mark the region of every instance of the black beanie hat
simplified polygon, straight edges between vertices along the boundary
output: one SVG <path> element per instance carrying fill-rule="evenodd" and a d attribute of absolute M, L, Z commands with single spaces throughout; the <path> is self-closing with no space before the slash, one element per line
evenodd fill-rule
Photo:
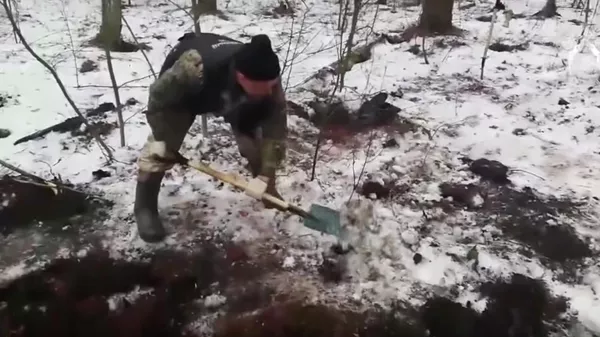
<path fill-rule="evenodd" d="M 268 36 L 263 34 L 260 34 L 253 37 L 249 44 L 245 44 L 235 56 L 235 69 L 251 80 L 262 81 L 274 80 L 279 76 L 281 71 L 278 58 L 271 46 L 271 42 Z"/>

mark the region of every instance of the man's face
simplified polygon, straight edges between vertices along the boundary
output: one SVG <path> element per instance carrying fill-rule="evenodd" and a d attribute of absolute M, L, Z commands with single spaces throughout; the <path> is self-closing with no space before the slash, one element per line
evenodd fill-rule
<path fill-rule="evenodd" d="M 237 71 L 237 80 L 240 85 L 246 93 L 250 98 L 258 99 L 270 96 L 272 95 L 278 82 L 278 79 L 271 80 L 267 81 L 257 81 L 249 79 L 242 74 Z"/>

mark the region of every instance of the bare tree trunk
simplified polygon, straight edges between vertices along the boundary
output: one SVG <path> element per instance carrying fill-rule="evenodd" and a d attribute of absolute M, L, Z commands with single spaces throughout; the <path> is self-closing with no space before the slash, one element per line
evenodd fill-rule
<path fill-rule="evenodd" d="M 547 0 L 544 7 L 538 12 L 533 15 L 539 18 L 550 18 L 559 15 L 557 11 L 557 9 L 556 0 Z"/>
<path fill-rule="evenodd" d="M 214 13 L 218 11 L 217 6 L 217 1 L 215 0 L 192 0 L 193 6 L 193 10 L 192 8 L 193 14 L 194 16 L 198 15 Z"/>
<path fill-rule="evenodd" d="M 122 18 L 121 0 L 102 0 L 102 18 L 100 32 L 98 36 L 98 40 L 104 47 L 114 51 L 118 51 L 121 40 Z"/>
<path fill-rule="evenodd" d="M 201 12 L 201 7 L 199 3 L 199 1 L 201 2 L 202 0 L 192 0 L 192 13 L 194 24 L 194 30 L 196 35 L 198 35 L 201 31 L 201 29 L 199 23 L 199 19 L 202 13 Z"/>
<path fill-rule="evenodd" d="M 447 34 L 453 32 L 454 28 L 452 24 L 454 0 L 422 0 L 422 11 L 418 26 L 419 30 L 425 34 Z"/>

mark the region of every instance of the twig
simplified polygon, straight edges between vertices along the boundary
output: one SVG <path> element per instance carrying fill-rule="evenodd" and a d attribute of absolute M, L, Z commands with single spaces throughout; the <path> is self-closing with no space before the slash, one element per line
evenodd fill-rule
<path fill-rule="evenodd" d="M 188 11 L 183 7 L 182 7 L 173 1 L 171 0 L 166 0 L 170 3 L 176 7 L 177 7 L 177 9 L 181 10 L 185 13 L 193 20 L 194 20 L 194 16 Z"/>
<path fill-rule="evenodd" d="M 22 180 L 12 177 L 10 178 L 14 181 L 33 185 L 43 187 L 54 189 L 59 188 L 64 190 L 68 190 L 73 192 L 85 195 L 99 200 L 108 201 L 107 199 L 91 194 L 82 192 L 72 188 L 62 183 L 49 181 L 33 174 L 25 171 L 1 159 L 0 160 L 0 164 L 8 169 L 13 171 L 23 176 L 33 180 L 34 181 L 28 181 Z"/>
<path fill-rule="evenodd" d="M 332 114 L 331 112 L 321 123 L 318 134 L 313 155 L 310 181 L 314 181 L 316 174 L 316 166 L 318 159 L 318 155 L 324 135 L 324 130 L 330 117 Z M 348 10 L 349 4 L 349 0 L 345 0 L 347 5 L 343 8 L 343 1 L 340 1 L 340 15 L 338 19 L 338 27 L 340 30 L 340 41 L 338 53 L 338 60 L 341 61 L 344 56 L 344 50 L 343 39 L 344 27 L 346 18 L 346 14 Z M 336 74 L 336 79 L 332 90 L 326 103 L 328 108 L 330 107 L 334 97 L 340 85 L 341 72 L 337 71 Z M 342 12 L 342 8 L 345 10 Z"/>
<path fill-rule="evenodd" d="M 115 104 L 116 106 L 119 125 L 120 137 L 120 143 L 121 147 L 125 147 L 125 127 L 123 119 L 122 109 L 122 105 L 120 99 L 119 90 L 117 86 L 113 67 L 111 54 L 109 48 L 105 46 L 105 51 L 106 59 L 108 67 L 109 74 L 112 85 L 115 98 Z"/>
<path fill-rule="evenodd" d="M 491 41 L 495 22 L 496 22 L 498 9 L 494 7 L 489 30 L 484 51 L 482 58 L 481 65 L 480 79 L 483 80 L 484 74 L 484 69 L 487 57 L 487 55 Z"/>
<path fill-rule="evenodd" d="M 525 170 L 521 169 L 510 169 L 509 172 L 512 173 L 519 172 L 531 175 L 538 178 L 543 181 L 546 181 L 546 179 L 542 177 L 541 176 Z"/>
<path fill-rule="evenodd" d="M 104 154 L 109 161 L 115 160 L 111 150 L 100 137 L 100 136 L 78 108 L 73 100 L 68 93 L 64 85 L 55 70 L 43 59 L 35 52 L 27 42 L 21 32 L 7 4 L 8 0 L 2 0 L 2 5 L 4 8 L 8 18 L 14 31 L 17 35 L 23 46 L 33 57 L 49 71 L 66 99 L 75 112 L 82 120 L 88 129 L 88 130 L 98 143 L 100 147 L 104 150 Z"/>
<path fill-rule="evenodd" d="M 580 39 L 584 37 L 586 30 L 589 25 L 589 18 L 590 4 L 590 0 L 588 0 L 586 1 L 585 10 L 585 17 L 583 26 L 582 31 L 580 35 Z"/>
<path fill-rule="evenodd" d="M 14 1 L 8 0 L 8 6 L 11 13 L 13 12 L 12 3 L 14 2 L 15 7 L 17 7 L 18 7 L 17 4 L 16 0 Z M 18 36 L 14 30 L 13 31 L 13 35 L 15 42 L 15 43 L 19 43 Z M 15 9 L 14 11 L 17 16 L 17 20 L 18 18 L 18 9 L 16 8 Z"/>
<path fill-rule="evenodd" d="M 109 202 L 109 200 L 99 196 L 89 193 L 80 191 L 73 188 L 68 187 L 63 184 L 51 182 L 41 183 L 23 180 L 11 177 L 11 180 L 21 183 L 26 184 L 57 190 L 57 189 L 66 190 L 76 193 L 84 195 L 88 197 L 107 202 Z"/>
<path fill-rule="evenodd" d="M 72 35 L 70 27 L 68 20 L 68 15 L 67 15 L 64 2 L 62 2 L 63 7 L 61 11 L 64 19 L 67 30 L 67 34 L 68 34 L 71 51 L 73 57 L 75 77 L 77 86 L 81 85 L 80 84 L 79 77 L 79 68 L 76 54 Z"/>
<path fill-rule="evenodd" d="M 156 79 L 157 77 L 156 73 L 146 53 L 143 48 L 140 47 L 140 50 L 154 78 Z M 125 25 L 130 33 L 135 44 L 139 46 L 141 46 L 131 27 L 128 22 L 125 18 L 126 17 L 122 16 L 122 20 Z"/>
<path fill-rule="evenodd" d="M 330 107 L 337 90 L 340 90 L 344 88 L 344 75 L 349 65 L 349 61 L 352 50 L 354 36 L 356 32 L 359 15 L 361 8 L 361 0 L 354 0 L 354 5 L 350 32 L 345 46 L 343 42 L 343 29 L 340 33 L 340 42 L 339 59 L 338 64 L 341 69 L 337 69 L 336 74 L 336 80 L 332 91 L 327 102 L 327 107 Z M 317 160 L 318 160 L 318 153 L 324 137 L 324 130 L 329 120 L 334 115 L 331 111 L 321 123 L 313 156 L 313 161 L 311 171 L 311 181 L 313 181 L 315 177 Z M 343 13 L 342 20 L 346 20 L 346 13 Z M 345 9 L 347 11 L 349 6 L 347 2 Z M 340 26 L 344 26 L 342 23 Z"/>
<path fill-rule="evenodd" d="M 425 35 L 423 35 L 422 40 L 422 48 L 424 59 L 425 64 L 428 65 L 429 65 L 429 63 L 426 50 L 425 47 Z"/>
<path fill-rule="evenodd" d="M 356 33 L 357 26 L 359 18 L 359 14 L 361 9 L 362 4 L 362 0 L 354 0 L 354 5 L 351 22 L 351 26 L 350 30 L 346 44 L 346 52 L 343 59 L 342 63 L 342 67 L 343 71 L 340 80 L 340 89 L 343 89 L 345 86 L 345 74 L 348 69 L 354 41 L 354 37 Z"/>
<path fill-rule="evenodd" d="M 365 151 L 365 159 L 361 168 L 361 170 L 358 176 L 358 179 L 354 180 L 353 188 L 349 197 L 348 200 L 349 201 L 351 200 L 359 185 L 361 180 L 364 175 L 366 168 L 367 163 L 369 163 L 369 153 L 370 153 L 373 142 L 376 132 L 372 130 L 369 137 L 369 141 L 367 147 Z M 354 171 L 354 161 L 353 163 L 353 173 Z"/>
<path fill-rule="evenodd" d="M 289 69 L 286 81 L 285 88 L 286 92 L 288 90 L 293 66 L 296 62 L 296 59 L 305 51 L 312 40 L 308 42 L 306 46 L 300 51 L 298 51 L 298 47 L 300 44 L 301 39 L 305 32 L 306 17 L 310 11 L 306 10 L 303 15 L 299 30 L 298 35 L 292 56 L 290 62 L 290 69 Z M 290 41 L 291 44 L 291 38 Z M 286 57 L 287 59 L 287 54 Z"/>
<path fill-rule="evenodd" d="M 283 64 L 283 68 L 280 73 L 284 73 L 287 70 L 289 58 L 289 53 L 290 55 L 292 40 L 293 42 L 294 32 L 295 16 L 296 15 L 292 16 L 292 20 L 290 28 L 290 37 L 289 39 L 285 57 Z M 289 82 L 289 74 L 287 80 L 284 90 L 288 90 L 287 89 Z M 290 63 L 290 67 L 293 66 L 293 61 L 291 65 Z M 291 75 L 291 68 L 289 72 Z"/>

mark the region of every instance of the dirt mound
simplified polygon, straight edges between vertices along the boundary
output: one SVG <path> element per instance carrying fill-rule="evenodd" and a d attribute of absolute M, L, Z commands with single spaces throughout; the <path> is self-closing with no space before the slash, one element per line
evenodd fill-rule
<path fill-rule="evenodd" d="M 516 274 L 510 282 L 501 281 L 483 285 L 480 292 L 488 298 L 488 308 L 481 314 L 444 298 L 432 298 L 421 308 L 397 305 L 388 312 L 376 306 L 363 312 L 357 312 L 316 304 L 309 304 L 290 299 L 287 295 L 276 295 L 266 282 L 282 263 L 268 258 L 252 258 L 242 247 L 229 243 L 206 242 L 196 253 L 158 251 L 150 258 L 140 261 L 124 261 L 112 259 L 104 252 L 96 252 L 79 259 L 57 259 L 42 269 L 23 276 L 0 288 L 0 336 L 67 336 L 178 337 L 195 335 L 188 323 L 202 321 L 216 310 L 221 310 L 217 319 L 208 320 L 213 327 L 215 337 L 293 337 L 297 336 L 328 337 L 426 337 L 428 330 L 433 337 L 475 337 L 486 336 L 509 337 L 511 331 L 530 331 L 537 333 L 523 336 L 547 336 L 544 320 L 554 320 L 567 308 L 566 302 L 552 298 L 541 283 Z M 215 307 L 208 299 L 216 295 L 226 298 Z"/>
<path fill-rule="evenodd" d="M 584 258 L 592 255 L 592 251 L 586 242 L 581 239 L 574 230 L 562 217 L 573 219 L 579 215 L 581 203 L 565 198 L 561 199 L 551 196 L 544 197 L 535 193 L 533 189 L 527 187 L 520 190 L 515 189 L 507 185 L 499 185 L 493 183 L 483 182 L 477 184 L 466 184 L 444 183 L 440 185 L 442 197 L 452 197 L 452 206 L 444 201 L 440 206 L 450 212 L 465 208 L 475 212 L 480 226 L 494 225 L 500 228 L 507 237 L 523 243 L 529 248 L 544 257 L 547 263 L 556 263 L 563 264 L 568 261 L 580 261 Z"/>
<path fill-rule="evenodd" d="M 549 321 L 554 326 L 561 324 L 556 322 L 560 315 L 566 311 L 568 305 L 564 299 L 554 298 L 549 294 L 543 283 L 520 274 L 514 274 L 509 282 L 502 280 L 482 285 L 480 290 L 482 295 L 487 298 L 486 308 L 481 314 L 470 307 L 470 303 L 465 307 L 446 298 L 438 297 L 429 300 L 423 308 L 422 315 L 425 326 L 429 329 L 431 337 L 473 337 L 488 336 L 492 337 L 531 336 L 542 337 L 549 336 Z"/>
<path fill-rule="evenodd" d="M 488 297 L 487 308 L 481 316 L 481 326 L 497 333 L 492 336 L 506 336 L 511 333 L 517 336 L 547 336 L 549 331 L 545 323 L 551 321 L 556 322 L 569 307 L 565 298 L 553 298 L 543 282 L 518 274 L 513 274 L 509 282 L 502 280 L 495 282 L 489 282 L 481 286 L 480 291 L 484 296 Z"/>
<path fill-rule="evenodd" d="M 41 229 L 56 230 L 61 231 L 66 224 L 68 217 L 88 213 L 99 208 L 103 203 L 95 199 L 89 198 L 86 194 L 72 190 L 59 188 L 53 188 L 43 182 L 32 181 L 28 178 L 4 176 L 0 181 L 0 234 L 7 235 L 16 229 L 35 224 Z"/>
<path fill-rule="evenodd" d="M 572 260 L 578 260 L 592 256 L 592 251 L 589 247 L 576 233 L 574 228 L 560 220 L 561 215 L 572 218 L 578 216 L 580 204 L 574 201 L 565 198 L 561 199 L 552 196 L 543 198 L 528 187 L 520 191 L 506 187 L 500 187 L 495 189 L 488 189 L 486 208 L 488 212 L 500 214 L 496 222 L 506 235 L 525 244 L 535 251 L 553 262 L 563 263 Z"/>
<path fill-rule="evenodd" d="M 159 252 L 147 261 L 133 262 L 114 260 L 103 252 L 92 253 L 82 259 L 58 259 L 43 269 L 33 272 L 15 280 L 0 289 L 0 336 L 7 336 L 155 336 L 188 336 L 183 324 L 194 318 L 189 314 L 203 310 L 202 305 L 194 301 L 218 291 L 224 291 L 229 286 L 237 287 L 241 283 L 249 285 L 272 270 L 273 263 L 267 259 L 263 261 L 251 261 L 239 252 L 244 250 L 231 245 L 219 246 L 207 243 L 200 252 L 192 254 L 173 252 Z M 250 298 L 246 297 L 245 309 L 252 310 L 256 308 Z M 239 303 L 234 300 L 238 293 L 232 293 L 230 306 Z"/>
<path fill-rule="evenodd" d="M 310 304 L 304 304 L 300 302 L 290 302 L 271 306 L 251 315 L 245 316 L 228 317 L 218 322 L 215 337 L 302 337 L 306 336 L 317 337 L 425 337 L 427 332 L 417 323 L 410 319 L 397 316 L 393 313 L 380 311 L 369 311 L 361 313 L 336 309 L 322 305 Z"/>
<path fill-rule="evenodd" d="M 324 137 L 335 142 L 344 142 L 349 140 L 358 134 L 364 134 L 374 130 L 379 129 L 387 132 L 391 135 L 401 135 L 411 132 L 416 132 L 420 130 L 420 127 L 414 123 L 399 116 L 401 109 L 388 102 L 389 93 L 381 92 L 362 103 L 358 110 L 354 111 L 350 111 L 342 101 L 331 101 L 327 99 L 317 98 L 305 104 L 315 112 L 311 116 L 303 107 L 295 103 L 289 104 L 290 112 L 292 114 L 308 120 L 316 126 L 322 129 Z"/>

